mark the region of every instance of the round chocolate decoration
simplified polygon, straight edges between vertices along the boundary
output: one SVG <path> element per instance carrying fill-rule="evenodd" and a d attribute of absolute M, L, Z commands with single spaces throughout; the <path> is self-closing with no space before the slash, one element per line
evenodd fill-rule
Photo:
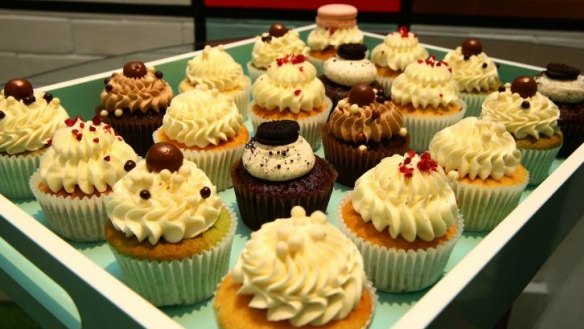
<path fill-rule="evenodd" d="M 477 55 L 481 53 L 482 51 L 482 46 L 480 42 L 476 39 L 472 38 L 468 38 L 470 39 L 465 40 L 462 45 L 462 54 L 469 57 L 473 55 Z"/>
<path fill-rule="evenodd" d="M 269 31 L 269 35 L 273 37 L 280 37 L 286 34 L 288 31 L 287 27 L 283 24 L 279 23 L 275 23 L 273 24 L 272 24 Z"/>
<path fill-rule="evenodd" d="M 289 144 L 294 142 L 298 139 L 300 127 L 296 121 L 290 120 L 280 120 L 278 121 L 269 121 L 260 124 L 255 135 L 255 140 L 262 144 L 276 146 Z"/>
<path fill-rule="evenodd" d="M 0 120 L 5 118 L 6 114 L 5 116 L 5 112 L 1 111 L 0 112 Z"/>
<path fill-rule="evenodd" d="M 505 86 L 502 85 L 498 87 L 498 91 L 501 92 L 505 92 L 506 90 Z"/>
<path fill-rule="evenodd" d="M 50 103 L 54 97 L 53 96 L 51 93 L 46 92 L 43 96 L 43 99 L 48 103 Z"/>
<path fill-rule="evenodd" d="M 580 74 L 580 70 L 577 69 L 566 64 L 560 63 L 551 63 L 546 66 L 546 71 L 542 72 L 551 79 L 558 80 L 573 80 L 577 79 L 578 75 Z"/>
<path fill-rule="evenodd" d="M 148 200 L 151 196 L 150 192 L 147 190 L 141 190 L 140 193 L 140 197 L 145 200 Z"/>
<path fill-rule="evenodd" d="M 348 100 L 350 104 L 356 104 L 360 106 L 370 105 L 376 98 L 376 96 L 373 90 L 368 84 L 362 83 L 358 83 L 352 87 L 350 91 Z"/>
<path fill-rule="evenodd" d="M 156 71 L 155 74 L 156 78 L 161 79 L 162 79 L 164 75 L 163 72 L 159 71 Z"/>
<path fill-rule="evenodd" d="M 124 65 L 123 72 L 124 76 L 131 78 L 140 78 L 144 77 L 147 73 L 147 69 L 144 63 L 140 61 L 131 61 L 133 62 L 129 62 Z"/>
<path fill-rule="evenodd" d="M 209 187 L 205 186 L 200 190 L 200 194 L 202 198 L 206 199 L 206 198 L 210 197 L 211 193 L 211 189 Z"/>
<path fill-rule="evenodd" d="M 133 160 L 128 160 L 124 165 L 124 170 L 127 172 L 135 168 L 136 164 Z"/>
<path fill-rule="evenodd" d="M 13 79 L 9 81 L 4 85 L 4 96 L 7 97 L 11 96 L 18 100 L 23 100 L 28 97 L 33 97 L 33 88 L 29 81 L 22 79 Z"/>
<path fill-rule="evenodd" d="M 367 47 L 362 44 L 351 43 L 349 44 L 343 44 L 338 47 L 337 52 L 338 56 L 344 59 L 351 60 L 360 60 L 365 58 L 366 56 Z"/>
<path fill-rule="evenodd" d="M 536 94 L 537 90 L 537 85 L 534 79 L 530 77 L 524 76 L 519 76 L 512 81 L 511 88 L 511 93 L 517 93 L 523 98 L 527 98 L 532 96 Z"/>
<path fill-rule="evenodd" d="M 27 105 L 34 103 L 36 100 L 35 96 L 28 96 L 23 99 L 23 102 Z"/>
<path fill-rule="evenodd" d="M 146 155 L 146 167 L 149 172 L 159 172 L 166 169 L 172 172 L 177 172 L 182 165 L 183 161 L 183 154 L 177 147 L 172 144 L 168 143 L 161 142 L 153 145 L 148 151 Z"/>
<path fill-rule="evenodd" d="M 530 107 L 530 102 L 526 100 L 525 100 L 521 103 L 521 107 L 524 109 L 529 109 Z"/>

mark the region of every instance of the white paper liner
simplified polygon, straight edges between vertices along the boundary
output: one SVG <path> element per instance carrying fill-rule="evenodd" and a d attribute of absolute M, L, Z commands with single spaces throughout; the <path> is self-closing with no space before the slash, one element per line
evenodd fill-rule
<path fill-rule="evenodd" d="M 106 211 L 106 202 L 107 196 L 104 192 L 99 196 L 94 195 L 82 198 L 65 197 L 41 192 L 38 187 L 40 182 L 40 174 L 38 170 L 30 177 L 30 187 L 35 197 L 39 203 L 47 220 L 48 227 L 60 236 L 70 240 L 81 242 L 95 242 L 105 240 L 105 225 L 108 218 Z"/>
<path fill-rule="evenodd" d="M 318 149 L 322 142 L 320 130 L 327 120 L 332 107 L 332 101 L 327 96 L 325 99 L 325 110 L 318 114 L 308 117 L 303 118 L 297 121 L 300 127 L 300 135 L 306 139 L 314 150 Z M 262 123 L 267 121 L 271 121 L 271 119 L 266 119 L 259 116 L 252 110 L 254 103 L 252 102 L 249 106 L 248 112 L 254 128 L 254 131 L 257 131 L 257 127 Z"/>
<path fill-rule="evenodd" d="M 248 75 L 250 76 L 252 84 L 256 81 L 255 80 L 261 76 L 266 73 L 267 70 L 263 70 L 259 69 L 252 65 L 251 61 L 250 61 L 246 63 L 246 64 L 248 71 Z"/>
<path fill-rule="evenodd" d="M 323 75 L 324 73 L 323 67 L 326 60 L 321 60 L 316 58 L 309 55 L 307 56 L 309 61 L 309 62 L 315 66 L 316 70 L 316 76 L 319 77 Z"/>
<path fill-rule="evenodd" d="M 483 100 L 489 94 L 485 93 L 483 94 L 471 93 L 461 92 L 459 96 L 461 100 L 463 100 L 467 104 L 466 112 L 464 117 L 479 117 L 481 112 Z"/>
<path fill-rule="evenodd" d="M 528 171 L 530 176 L 529 183 L 531 185 L 538 184 L 547 178 L 552 164 L 561 147 L 561 143 L 557 147 L 549 149 L 537 149 L 519 148 L 522 154 L 521 158 L 521 162 Z"/>
<path fill-rule="evenodd" d="M 430 115 L 426 116 L 421 116 L 409 115 L 403 111 L 404 124 L 410 136 L 410 148 L 414 149 L 416 152 L 420 153 L 428 150 L 429 144 L 434 135 L 439 131 L 454 124 L 459 121 L 464 117 L 466 110 L 466 102 L 459 100 L 462 109 L 454 114 L 438 116 L 439 115 L 433 116 Z"/>
<path fill-rule="evenodd" d="M 385 95 L 390 96 L 391 96 L 391 86 L 394 80 L 397 76 L 393 77 L 385 77 L 377 75 L 376 77 L 376 81 L 382 85 Z"/>
<path fill-rule="evenodd" d="M 425 288 L 435 283 L 442 275 L 454 247 L 463 231 L 465 225 L 461 214 L 456 222 L 457 228 L 456 235 L 446 242 L 439 245 L 435 248 L 412 250 L 390 249 L 367 242 L 352 232 L 346 225 L 342 217 L 342 207 L 346 202 L 350 202 L 352 193 L 347 193 L 339 205 L 337 210 L 341 231 L 353 241 L 363 256 L 365 272 L 376 288 L 383 291 L 392 293 L 417 291 Z"/>
<path fill-rule="evenodd" d="M 231 209 L 224 205 L 229 212 L 231 225 L 228 233 L 217 245 L 201 253 L 179 260 L 161 261 L 135 258 L 121 254 L 110 245 L 111 250 L 120 266 L 124 277 L 124 282 L 142 296 L 156 306 L 179 305 L 189 305 L 207 299 L 213 295 L 218 283 L 228 271 L 230 254 L 237 224 L 237 217 Z"/>
<path fill-rule="evenodd" d="M 245 143 L 229 148 L 223 148 L 219 150 L 200 151 L 184 149 L 179 147 L 183 154 L 185 159 L 189 160 L 195 163 L 199 168 L 205 172 L 211 181 L 216 187 L 218 192 L 230 188 L 233 184 L 231 179 L 230 170 L 231 165 L 241 158 L 245 147 Z M 160 141 L 159 135 L 161 131 L 160 129 L 154 132 L 153 136 L 154 144 Z"/>
<path fill-rule="evenodd" d="M 0 194 L 12 199 L 30 199 L 35 198 L 30 187 L 29 182 L 31 175 L 39 168 L 40 160 L 45 151 L 38 151 L 34 154 L 22 155 L 0 155 Z"/>
<path fill-rule="evenodd" d="M 528 178 L 524 181 L 516 185 L 496 187 L 489 187 L 480 185 L 476 185 L 456 180 L 451 184 L 456 196 L 457 202 L 461 211 L 464 215 L 465 223 L 464 231 L 475 232 L 481 232 L 490 231 L 498 225 L 519 203 L 522 193 L 528 184 Z"/>

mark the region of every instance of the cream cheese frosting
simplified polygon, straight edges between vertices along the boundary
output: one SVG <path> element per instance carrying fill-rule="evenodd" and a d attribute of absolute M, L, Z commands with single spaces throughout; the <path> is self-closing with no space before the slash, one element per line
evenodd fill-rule
<path fill-rule="evenodd" d="M 336 48 L 342 44 L 355 43 L 363 43 L 364 37 L 362 33 L 357 26 L 349 28 L 337 29 L 329 29 L 318 26 L 310 32 L 307 39 L 307 44 L 311 50 L 322 50 L 330 46 L 332 46 Z"/>
<path fill-rule="evenodd" d="M 448 64 L 442 61 L 437 61 L 432 56 L 424 60 L 419 60 L 408 65 L 403 73 L 396 77 L 391 86 L 391 90 L 392 100 L 402 105 L 412 104 L 415 108 L 440 107 L 445 107 L 459 101 L 459 90 L 458 85 L 452 74 Z"/>
<path fill-rule="evenodd" d="M 452 69 L 454 77 L 458 83 L 460 91 L 467 92 L 479 92 L 492 91 L 496 90 L 500 84 L 497 68 L 494 62 L 483 52 L 470 56 L 466 60 L 462 52 L 462 47 L 459 46 L 454 50 L 446 54 L 444 59 Z"/>
<path fill-rule="evenodd" d="M 338 84 L 349 87 L 359 83 L 365 83 L 369 84 L 375 81 L 377 71 L 375 65 L 367 59 L 355 60 L 351 60 L 343 59 L 337 56 L 338 57 L 331 58 L 325 61 L 323 69 L 325 77 Z"/>
<path fill-rule="evenodd" d="M 287 55 L 296 55 L 300 54 L 307 55 L 309 50 L 305 43 L 300 39 L 298 31 L 292 30 L 288 30 L 282 37 L 270 37 L 268 41 L 263 41 L 264 38 L 269 36 L 269 33 L 265 33 L 261 36 L 256 36 L 254 46 L 252 50 L 252 63 L 256 68 L 265 69 L 277 58 Z"/>
<path fill-rule="evenodd" d="M 540 74 L 534 78 L 538 86 L 538 91 L 556 102 L 569 103 L 577 103 L 584 102 L 584 76 L 580 75 L 574 80 L 559 80 L 551 79 L 544 74 Z"/>
<path fill-rule="evenodd" d="M 280 219 L 264 224 L 261 229 L 253 233 L 250 240 L 243 249 L 233 270 L 233 281 L 242 285 L 238 293 L 245 295 L 254 295 L 248 307 L 266 310 L 268 321 L 288 320 L 293 327 L 308 325 L 318 326 L 325 324 L 332 320 L 340 320 L 346 317 L 359 303 L 367 282 L 364 271 L 362 257 L 353 243 L 336 228 L 327 222 L 326 215 L 318 210 L 308 217 L 303 208 L 296 205 L 291 212 L 291 218 Z"/>
<path fill-rule="evenodd" d="M 507 130 L 517 139 L 522 139 L 530 136 L 537 139 L 542 135 L 550 137 L 557 133 L 559 130 L 557 123 L 559 116 L 559 109 L 553 102 L 539 92 L 532 96 L 527 98 L 523 98 L 517 93 L 511 92 L 510 84 L 505 84 L 505 91 L 499 92 L 495 92 L 486 97 L 482 106 L 481 118 L 489 119 L 504 124 Z M 524 102 L 530 106 L 527 108 L 521 107 Z"/>
<path fill-rule="evenodd" d="M 206 86 L 202 85 L 192 90 L 177 95 L 172 101 L 164 116 L 161 129 L 166 136 L 189 147 L 195 146 L 202 148 L 212 145 L 217 145 L 233 138 L 239 131 L 243 123 L 243 119 L 237 108 L 232 98 L 219 93 L 216 89 L 208 90 Z"/>
<path fill-rule="evenodd" d="M 388 67 L 395 71 L 404 71 L 408 64 L 420 59 L 425 59 L 429 56 L 427 50 L 421 45 L 419 43 L 417 36 L 413 33 L 405 31 L 396 31 L 387 35 L 382 43 L 378 45 L 372 50 L 371 59 L 374 64 L 381 67 Z"/>
<path fill-rule="evenodd" d="M 13 96 L 6 97 L 0 93 L 0 110 L 2 114 L 0 121 L 0 153 L 6 153 L 10 155 L 39 150 L 48 145 L 55 132 L 60 128 L 65 126 L 64 120 L 68 118 L 68 114 L 62 106 L 58 98 L 54 98 L 48 102 L 43 98 L 44 92 L 36 92 L 34 95 L 35 101 L 27 105 L 21 100 L 16 100 Z"/>
<path fill-rule="evenodd" d="M 512 176 L 520 163 L 522 153 L 517 149 L 514 138 L 506 130 L 503 124 L 487 120 L 481 120 L 475 117 L 468 117 L 442 130 L 435 135 L 429 145 L 429 152 L 441 167 L 448 173 L 454 170 L 459 177 L 467 177 L 471 179 L 479 178 L 483 180 L 490 178 L 499 180 L 505 176 Z"/>
<path fill-rule="evenodd" d="M 354 191 L 352 195 L 352 204 L 354 208 L 361 216 L 365 222 L 371 222 L 379 232 L 387 230 L 389 235 L 394 239 L 400 236 L 410 242 L 419 239 L 426 241 L 431 241 L 445 234 L 450 226 L 455 224 L 459 213 L 454 193 L 442 168 L 438 167 L 427 152 L 420 156 L 410 152 L 404 156 L 396 155 L 385 158 L 375 167 L 368 171 L 356 181 Z"/>
<path fill-rule="evenodd" d="M 96 192 L 103 192 L 112 187 L 120 178 L 126 174 L 124 167 L 128 160 L 136 162 L 138 158 L 134 150 L 119 137 L 115 133 L 111 127 L 97 120 L 85 122 L 78 117 L 73 119 L 67 119 L 65 127 L 57 130 L 52 140 L 52 145 L 42 158 L 40 164 L 40 172 L 41 182 L 55 193 L 63 189 L 68 193 L 73 193 L 77 186 L 84 194 L 92 194 Z"/>
<path fill-rule="evenodd" d="M 268 110 L 286 111 L 290 111 L 294 113 L 300 113 L 300 111 L 310 111 L 321 106 L 325 103 L 325 89 L 321 80 L 316 78 L 316 68 L 302 55 L 295 56 L 286 56 L 275 61 L 268 67 L 267 72 L 256 80 L 252 87 L 252 93 L 255 104 Z"/>
<path fill-rule="evenodd" d="M 184 160 L 181 167 L 175 173 L 165 169 L 159 172 L 149 172 L 144 159 L 115 185 L 106 205 L 108 215 L 116 229 L 122 232 L 128 237 L 135 236 L 140 242 L 147 239 L 150 244 L 154 245 L 162 238 L 169 243 L 177 243 L 184 239 L 192 238 L 208 230 L 217 220 L 223 203 L 216 193 L 216 189 L 203 171 L 192 162 Z M 203 189 L 207 190 L 209 194 L 201 193 Z"/>
<path fill-rule="evenodd" d="M 243 89 L 247 81 L 244 76 L 242 67 L 227 53 L 222 45 L 215 47 L 206 46 L 200 54 L 189 61 L 186 70 L 186 77 L 190 84 L 195 86 L 201 84 L 205 85 L 211 88 L 217 89 L 221 92 L 229 91 L 239 89 Z"/>

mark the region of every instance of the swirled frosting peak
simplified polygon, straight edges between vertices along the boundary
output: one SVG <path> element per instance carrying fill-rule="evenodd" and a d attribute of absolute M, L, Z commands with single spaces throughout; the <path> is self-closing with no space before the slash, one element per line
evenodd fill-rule
<path fill-rule="evenodd" d="M 299 37 L 298 31 L 293 30 L 289 30 L 283 35 L 278 37 L 272 36 L 268 33 L 265 33 L 260 36 L 256 36 L 254 46 L 252 50 L 252 64 L 257 68 L 266 68 L 277 58 L 290 54 L 295 55 L 302 54 L 307 56 L 309 49 Z"/>
<path fill-rule="evenodd" d="M 243 123 L 243 119 L 239 113 L 235 104 L 232 98 L 224 95 L 215 89 L 209 90 L 204 84 L 194 89 L 177 95 L 172 101 L 163 119 L 162 130 L 168 137 L 189 147 L 197 146 L 201 148 L 211 145 L 217 145 L 222 142 L 228 141 L 238 133 Z"/>
<path fill-rule="evenodd" d="M 41 182 L 47 186 L 52 192 L 57 192 L 63 189 L 68 193 L 73 193 L 77 187 L 85 194 L 92 194 L 96 192 L 103 192 L 112 187 L 120 178 L 126 174 L 125 165 L 128 161 L 137 162 L 137 156 L 133 149 L 120 137 L 116 135 L 112 128 L 96 119 L 86 122 L 77 117 L 65 120 L 66 126 L 58 130 L 52 139 L 52 145 L 42 158 L 40 165 L 40 172 Z"/>
<path fill-rule="evenodd" d="M 497 180 L 513 174 L 520 163 L 521 153 L 517 148 L 513 137 L 506 130 L 503 124 L 487 120 L 480 120 L 474 117 L 468 117 L 442 130 L 435 135 L 429 145 L 429 151 L 441 167 L 448 173 L 453 170 L 457 172 L 458 177 L 467 177 L 471 179 L 479 178 L 484 180 L 490 178 Z"/>
<path fill-rule="evenodd" d="M 411 152 L 403 156 L 397 155 L 385 158 L 375 167 L 368 171 L 356 181 L 352 199 L 353 207 L 361 216 L 365 222 L 371 222 L 378 231 L 387 230 L 392 239 L 400 236 L 410 242 L 419 239 L 426 241 L 431 241 L 445 234 L 450 226 L 456 222 L 459 213 L 454 193 L 444 172 L 431 157 L 429 153 L 425 153 L 419 156 Z"/>
<path fill-rule="evenodd" d="M 296 205 L 291 212 L 291 218 L 280 219 L 264 224 L 261 229 L 253 233 L 250 240 L 245 246 L 238 259 L 233 272 L 233 281 L 242 285 L 238 293 L 245 295 L 254 295 L 248 307 L 267 310 L 268 321 L 288 320 L 291 325 L 298 327 L 310 324 L 314 326 L 324 325 L 332 320 L 344 319 L 358 304 L 366 284 L 362 257 L 353 243 L 336 228 L 327 222 L 326 215 L 318 210 L 308 217 L 303 208 Z"/>
<path fill-rule="evenodd" d="M 500 83 L 497 68 L 494 62 L 483 52 L 470 56 L 465 56 L 461 47 L 457 47 L 456 49 L 446 54 L 444 59 L 452 69 L 454 77 L 458 83 L 460 91 L 471 92 L 480 92 L 497 90 Z"/>
<path fill-rule="evenodd" d="M 128 237 L 135 236 L 140 242 L 147 239 L 150 244 L 155 245 L 161 238 L 171 243 L 177 243 L 184 239 L 192 238 L 206 231 L 216 222 L 222 206 L 222 202 L 216 193 L 216 189 L 206 175 L 192 162 L 185 160 L 177 172 L 171 172 L 166 169 L 159 172 L 149 171 L 146 166 L 146 161 L 142 161 L 115 185 L 112 193 L 109 197 L 106 207 L 108 215 L 116 229 L 122 232 Z"/>
<path fill-rule="evenodd" d="M 25 152 L 38 150 L 48 145 L 56 130 L 64 126 L 64 120 L 68 118 L 68 114 L 61 105 L 59 99 L 53 97 L 47 93 L 38 92 L 34 94 L 34 102 L 26 104 L 24 100 L 17 100 L 11 96 L 7 97 L 3 94 L 0 94 L 0 153 L 17 154 Z"/>
<path fill-rule="evenodd" d="M 206 46 L 200 54 L 189 61 L 186 70 L 186 76 L 191 85 L 206 85 L 210 88 L 218 89 L 221 92 L 229 91 L 241 88 L 246 82 L 241 65 L 236 62 L 225 50 L 223 46 L 214 47 Z"/>
<path fill-rule="evenodd" d="M 387 35 L 382 43 L 376 46 L 371 53 L 371 59 L 374 64 L 381 67 L 388 67 L 395 71 L 404 71 L 408 64 L 428 57 L 428 52 L 419 42 L 416 34 L 410 32 L 404 27 L 400 27 L 400 29 Z"/>
<path fill-rule="evenodd" d="M 336 48 L 343 44 L 354 43 L 363 43 L 364 36 L 357 26 L 353 26 L 353 27 L 336 29 L 317 26 L 316 29 L 310 32 L 307 39 L 307 43 L 310 49 L 315 50 L 322 50 L 331 46 Z"/>
<path fill-rule="evenodd" d="M 325 101 L 325 89 L 321 80 L 316 78 L 316 68 L 302 55 L 294 55 L 278 58 L 268 66 L 267 73 L 256 80 L 252 87 L 252 95 L 256 104 L 268 110 L 290 111 L 297 114 L 301 111 L 310 111 L 323 105 Z"/>
<path fill-rule="evenodd" d="M 445 61 L 436 61 L 434 55 L 424 60 L 419 60 L 408 65 L 403 73 L 396 77 L 392 84 L 391 89 L 392 100 L 402 105 L 412 104 L 414 107 L 421 108 L 431 107 L 435 108 L 440 107 L 445 107 L 459 100 L 459 92 L 458 85 L 452 74 L 452 70 Z"/>

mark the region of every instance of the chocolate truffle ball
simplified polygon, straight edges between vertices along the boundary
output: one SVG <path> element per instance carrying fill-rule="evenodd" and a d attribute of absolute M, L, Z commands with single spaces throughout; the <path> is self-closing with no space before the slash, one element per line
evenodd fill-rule
<path fill-rule="evenodd" d="M 280 37 L 286 34 L 288 31 L 287 27 L 283 24 L 279 23 L 275 23 L 273 24 L 272 24 L 269 31 L 269 35 L 273 37 Z"/>
<path fill-rule="evenodd" d="M 464 41 L 462 45 L 462 53 L 465 57 L 469 57 L 473 55 L 477 55 L 481 53 L 482 51 L 482 46 L 480 42 L 476 39 L 473 38 L 469 38 Z"/>
<path fill-rule="evenodd" d="M 131 78 L 135 78 L 135 79 L 144 77 L 147 73 L 147 69 L 144 63 L 140 61 L 133 61 L 125 64 L 123 68 L 123 72 L 124 76 Z"/>
<path fill-rule="evenodd" d="M 28 97 L 29 98 L 33 96 L 33 88 L 29 81 L 22 79 L 13 79 L 9 81 L 4 85 L 4 96 L 7 97 L 11 96 L 18 100 L 22 100 Z"/>
<path fill-rule="evenodd" d="M 537 85 L 534 79 L 530 77 L 524 76 L 519 76 L 512 81 L 511 88 L 511 93 L 517 93 L 523 98 L 528 98 L 536 94 L 537 90 Z"/>
<path fill-rule="evenodd" d="M 281 120 L 277 121 L 269 121 L 260 124 L 255 135 L 255 140 L 262 144 L 275 146 L 280 145 L 284 145 L 292 143 L 298 139 L 300 127 L 296 121 L 290 120 Z"/>
<path fill-rule="evenodd" d="M 183 160 L 183 154 L 177 147 L 169 143 L 161 142 L 153 145 L 148 151 L 146 155 L 146 167 L 149 172 L 159 172 L 166 169 L 172 172 L 176 172 L 182 166 Z"/>
<path fill-rule="evenodd" d="M 367 84 L 363 83 L 358 83 L 352 87 L 350 91 L 348 100 L 350 104 L 356 104 L 360 106 L 364 106 L 370 104 L 375 100 L 376 96 L 374 91 L 372 87 Z"/>

